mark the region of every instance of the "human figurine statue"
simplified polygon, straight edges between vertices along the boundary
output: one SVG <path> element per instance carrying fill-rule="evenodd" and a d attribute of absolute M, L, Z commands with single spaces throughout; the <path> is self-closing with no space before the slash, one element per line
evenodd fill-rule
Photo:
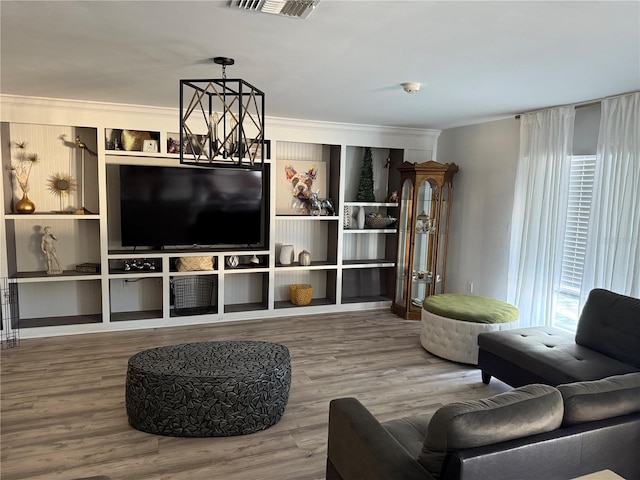
<path fill-rule="evenodd" d="M 50 275 L 61 274 L 62 270 L 56 253 L 55 243 L 57 240 L 56 236 L 51 231 L 51 227 L 48 226 L 44 228 L 44 234 L 41 241 L 41 248 L 46 257 L 47 265 L 46 273 Z"/>

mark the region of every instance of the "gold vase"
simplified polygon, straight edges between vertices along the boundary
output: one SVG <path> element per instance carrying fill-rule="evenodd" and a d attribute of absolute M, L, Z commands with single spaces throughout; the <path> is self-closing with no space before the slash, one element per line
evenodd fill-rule
<path fill-rule="evenodd" d="M 35 205 L 28 197 L 27 193 L 23 191 L 23 198 L 16 203 L 15 206 L 16 213 L 23 214 L 32 214 L 35 210 Z"/>

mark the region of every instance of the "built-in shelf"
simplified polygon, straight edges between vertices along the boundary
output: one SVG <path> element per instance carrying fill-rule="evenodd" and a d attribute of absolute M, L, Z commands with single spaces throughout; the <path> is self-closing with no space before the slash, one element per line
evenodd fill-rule
<path fill-rule="evenodd" d="M 87 273 L 77 272 L 73 270 L 64 270 L 61 274 L 47 275 L 45 271 L 35 272 L 17 272 L 12 278 L 16 279 L 18 283 L 34 283 L 57 282 L 65 282 L 71 279 L 75 281 L 92 280 L 100 279 L 100 273 Z"/>
<path fill-rule="evenodd" d="M 87 220 L 99 220 L 101 215 L 95 214 L 80 214 L 66 213 L 62 214 L 57 212 L 38 212 L 31 214 L 5 214 L 5 220 L 27 220 L 31 221 L 40 220 L 50 220 L 54 219 L 61 220 L 76 220 L 80 221 Z"/>
<path fill-rule="evenodd" d="M 366 228 L 364 229 L 345 229 L 344 232 L 346 234 L 394 234 L 398 231 L 394 228 Z"/>
<path fill-rule="evenodd" d="M 259 273 L 267 273 L 271 270 L 267 266 L 263 267 L 255 267 L 248 265 L 241 265 L 232 268 L 230 267 L 225 267 L 224 273 L 230 275 L 234 274 Z"/>
<path fill-rule="evenodd" d="M 152 278 L 156 277 L 158 278 L 163 276 L 163 271 L 146 271 L 138 270 L 132 271 L 116 270 L 112 270 L 108 276 L 113 279 L 122 278 L 138 277 L 143 276 L 147 278 Z"/>
<path fill-rule="evenodd" d="M 97 324 L 102 322 L 102 314 L 94 314 L 92 315 L 72 315 L 52 317 L 30 318 L 21 318 L 20 321 L 19 327 L 25 329 L 44 327 L 55 327 L 79 325 L 92 324 Z"/>
<path fill-rule="evenodd" d="M 58 104 L 48 107 L 38 100 L 33 109 L 20 109 L 19 118 L 0 112 L 3 171 L 14 154 L 9 147 L 11 141 L 29 141 L 29 148 L 47 160 L 33 168 L 29 195 L 36 205 L 36 212 L 30 215 L 15 214 L 12 208 L 15 192 L 9 175 L 4 175 L 0 184 L 3 203 L 0 234 L 7 261 L 0 264 L 0 275 L 16 285 L 22 327 L 32 336 L 92 332 L 276 316 L 335 312 L 348 305 L 350 310 L 391 306 L 391 294 L 387 284 L 393 275 L 397 233 L 396 227 L 352 229 L 356 219 L 344 220 L 360 208 L 386 216 L 398 216 L 398 203 L 383 201 L 400 186 L 396 169 L 409 153 L 422 162 L 430 159 L 429 145 L 435 146 L 436 135 L 382 128 L 349 126 L 278 120 L 269 127 L 271 158 L 264 160 L 269 167 L 268 243 L 260 249 L 237 247 L 232 250 L 214 247 L 146 249 L 123 247 L 120 234 L 119 165 L 180 166 L 180 153 L 169 153 L 168 138 L 176 138 L 178 113 L 162 114 L 132 107 L 121 114 L 102 107 L 69 105 L 68 112 Z M 316 185 L 320 198 L 331 198 L 335 215 L 278 215 L 278 187 L 282 192 L 282 163 L 321 164 L 324 178 Z M 192 309 L 176 306 L 175 282 L 192 281 L 197 286 L 199 281 L 212 283 L 211 305 Z M 39 241 L 44 226 L 50 226 L 58 239 L 56 249 L 64 270 L 61 275 L 46 275 Z M 53 171 L 68 172 L 78 181 L 78 191 L 70 195 L 66 209 L 46 187 L 47 176 Z M 364 149 L 372 145 L 375 202 L 356 202 Z M 146 133 L 155 143 L 146 146 L 158 151 L 111 149 L 122 130 L 118 124 Z M 213 270 L 177 271 L 176 258 L 194 256 L 212 256 Z M 295 261 L 302 249 L 311 253 L 311 265 L 279 264 L 279 253 L 282 244 L 293 244 Z M 289 301 L 289 284 L 304 283 L 314 287 L 310 305 L 298 306 Z M 60 141 L 61 135 L 68 140 L 79 136 L 98 157 L 86 156 L 70 142 Z M 98 273 L 82 273 L 73 269 L 83 263 L 99 264 Z M 132 260 L 148 260 L 154 268 L 125 269 Z M 202 162 L 201 167 L 229 167 L 228 163 Z M 43 118 L 55 118 L 68 126 L 41 123 Z M 74 214 L 81 202 L 92 214 Z M 231 256 L 239 256 L 237 266 L 228 263 Z M 235 225 L 222 225 L 215 228 L 243 228 Z M 95 120 L 95 126 L 86 126 L 87 118 Z M 254 254 L 259 260 L 258 265 L 250 262 Z"/>
<path fill-rule="evenodd" d="M 345 206 L 352 207 L 367 207 L 376 208 L 387 207 L 394 208 L 392 207 L 398 208 L 398 202 L 349 202 L 344 203 Z"/>
<path fill-rule="evenodd" d="M 370 295 L 366 296 L 343 297 L 342 302 L 344 304 L 372 303 L 375 302 L 388 302 L 392 300 L 392 296 L 382 295 Z"/>
<path fill-rule="evenodd" d="M 268 309 L 267 305 L 263 303 L 254 303 L 236 304 L 224 305 L 224 313 L 236 313 L 256 311 L 263 311 Z"/>
<path fill-rule="evenodd" d="M 162 310 L 144 310 L 142 311 L 136 311 L 122 312 L 112 313 L 111 316 L 110 321 L 115 322 L 129 322 L 139 320 L 153 320 L 160 319 L 164 316 Z"/>
<path fill-rule="evenodd" d="M 289 301 L 279 301 L 275 302 L 275 309 L 286 309 L 293 308 L 304 309 L 310 307 L 318 307 L 323 306 L 334 305 L 336 301 L 326 298 L 313 298 L 309 304 L 304 306 L 300 306 L 293 304 Z"/>
<path fill-rule="evenodd" d="M 312 261 L 310 265 L 301 265 L 297 262 L 293 262 L 292 264 L 288 265 L 283 265 L 279 263 L 276 263 L 276 267 L 280 270 L 323 270 L 329 268 L 335 268 L 336 264 L 325 261 Z"/>
<path fill-rule="evenodd" d="M 396 264 L 394 261 L 383 259 L 368 259 L 366 260 L 347 260 L 343 261 L 343 268 L 346 269 L 370 268 L 387 267 L 392 267 Z"/>

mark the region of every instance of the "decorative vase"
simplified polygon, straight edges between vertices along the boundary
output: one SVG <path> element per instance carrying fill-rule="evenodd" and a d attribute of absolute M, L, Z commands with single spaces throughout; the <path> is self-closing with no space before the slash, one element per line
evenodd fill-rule
<path fill-rule="evenodd" d="M 279 260 L 281 265 L 290 265 L 293 261 L 293 245 L 286 244 L 288 245 L 282 245 L 281 248 Z"/>
<path fill-rule="evenodd" d="M 236 268 L 238 266 L 239 262 L 239 258 L 237 255 L 228 256 L 226 262 L 228 267 L 232 268 Z"/>
<path fill-rule="evenodd" d="M 351 216 L 350 207 L 348 206 L 344 206 L 343 211 L 343 228 L 348 229 L 350 228 L 351 224 Z"/>
<path fill-rule="evenodd" d="M 28 197 L 26 192 L 24 192 L 22 198 L 15 205 L 16 213 L 23 214 L 32 214 L 35 210 L 35 205 Z"/>
<path fill-rule="evenodd" d="M 311 263 L 311 257 L 309 252 L 305 250 L 304 250 L 299 253 L 298 259 L 299 257 L 299 264 L 302 266 L 309 266 Z"/>
<path fill-rule="evenodd" d="M 366 216 L 364 207 L 360 207 L 357 213 L 357 218 L 356 216 L 357 222 L 357 228 L 361 230 L 365 228 L 365 220 Z"/>

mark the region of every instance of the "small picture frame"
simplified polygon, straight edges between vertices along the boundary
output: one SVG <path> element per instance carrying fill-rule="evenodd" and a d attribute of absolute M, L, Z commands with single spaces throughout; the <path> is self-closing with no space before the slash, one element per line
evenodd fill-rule
<path fill-rule="evenodd" d="M 208 135 L 186 134 L 183 145 L 182 144 L 182 149 L 185 154 L 197 156 L 202 155 L 207 151 L 208 145 Z"/>
<path fill-rule="evenodd" d="M 158 152 L 158 141 L 156 140 L 144 140 L 143 147 L 143 152 L 147 152 L 156 153 Z"/>
<path fill-rule="evenodd" d="M 179 133 L 168 133 L 167 146 L 167 153 L 174 154 L 179 154 L 181 150 L 180 137 Z"/>

